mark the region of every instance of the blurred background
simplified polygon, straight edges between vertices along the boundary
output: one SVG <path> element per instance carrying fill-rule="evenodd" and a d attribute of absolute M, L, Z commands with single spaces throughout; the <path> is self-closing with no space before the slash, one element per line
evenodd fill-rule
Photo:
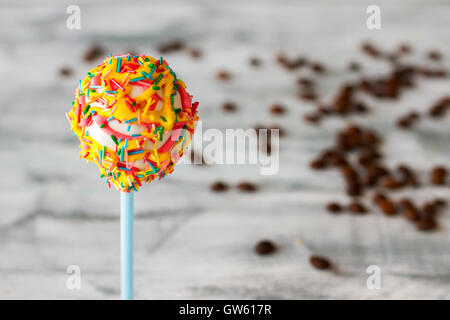
<path fill-rule="evenodd" d="M 119 193 L 108 189 L 95 166 L 79 159 L 79 146 L 64 115 L 70 108 L 77 82 L 108 54 L 132 52 L 165 57 L 198 102 L 203 128 L 281 128 L 279 172 L 271 176 L 260 175 L 258 165 L 179 165 L 171 176 L 143 187 L 135 196 L 135 296 L 142 299 L 450 299 L 449 213 L 444 204 L 450 193 L 445 169 L 450 157 L 450 128 L 444 113 L 449 106 L 449 80 L 450 36 L 448 32 L 449 7 L 446 1 L 377 1 L 382 28 L 371 30 L 367 27 L 369 1 L 297 1 L 291 0 L 227 1 L 185 0 L 145 1 L 15 1 L 0 1 L 0 148 L 1 181 L 0 190 L 0 299 L 115 299 L 119 297 Z M 72 264 L 81 267 L 81 290 L 68 290 L 66 268 Z M 66 11 L 73 4 L 80 9 L 80 29 L 69 29 L 67 23 L 74 11 Z M 368 279 L 375 272 L 381 282 Z"/>

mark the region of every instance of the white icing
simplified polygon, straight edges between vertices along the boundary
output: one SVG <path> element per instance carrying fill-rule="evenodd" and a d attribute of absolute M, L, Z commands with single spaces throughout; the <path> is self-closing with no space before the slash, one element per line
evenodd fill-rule
<path fill-rule="evenodd" d="M 140 134 L 145 128 L 144 126 L 133 123 L 128 123 L 122 122 L 122 123 L 115 119 L 109 121 L 108 124 L 110 128 L 120 133 L 128 135 Z M 130 129 L 128 132 L 128 127 L 130 127 Z"/>
<path fill-rule="evenodd" d="M 133 97 L 137 97 L 141 95 L 145 92 L 145 88 L 141 86 L 136 85 L 132 85 L 131 90 L 129 96 L 135 98 Z"/>
<path fill-rule="evenodd" d="M 103 146 L 105 146 L 110 149 L 115 150 L 116 146 L 114 142 L 108 134 L 104 132 L 102 128 L 99 127 L 95 121 L 92 121 L 92 123 L 90 126 L 86 127 L 86 129 L 89 135 L 90 136 L 98 143 Z"/>
<path fill-rule="evenodd" d="M 92 121 L 90 125 L 86 127 L 86 130 L 91 137 L 99 144 L 112 150 L 116 150 L 116 145 L 108 133 L 98 126 L 96 122 Z M 127 135 L 132 135 L 139 134 L 145 130 L 144 126 L 133 123 L 130 124 L 113 119 L 107 123 L 110 128 L 120 133 Z M 161 148 L 172 136 L 172 129 L 163 133 L 162 140 L 156 142 L 156 145 L 150 141 L 146 141 L 143 146 L 143 150 L 150 151 Z M 178 161 L 178 157 L 173 154 L 181 152 L 183 142 L 182 140 L 175 144 L 170 151 L 175 161 Z M 140 86 L 133 85 L 130 94 L 131 97 L 136 97 L 141 95 L 146 89 Z M 149 170 L 150 168 L 149 164 L 141 159 L 139 159 L 134 162 L 134 166 L 141 170 Z M 174 97 L 174 103 L 175 109 L 180 109 L 182 107 L 180 94 L 177 92 Z M 185 148 L 189 145 L 191 139 L 191 135 L 183 129 L 181 135 L 183 135 L 186 140 L 184 144 Z M 90 106 L 95 107 L 105 108 L 105 104 L 98 102 L 93 102 Z M 164 102 L 159 100 L 154 110 L 158 111 L 161 110 Z M 161 89 L 156 92 L 161 96 Z M 129 126 L 131 130 L 127 130 Z"/>

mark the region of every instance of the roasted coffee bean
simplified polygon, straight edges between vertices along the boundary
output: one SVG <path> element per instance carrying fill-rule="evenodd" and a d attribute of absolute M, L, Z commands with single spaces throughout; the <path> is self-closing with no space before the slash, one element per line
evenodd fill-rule
<path fill-rule="evenodd" d="M 172 52 L 179 51 L 183 49 L 185 45 L 183 44 L 185 43 L 178 39 L 177 39 L 161 44 L 157 47 L 158 51 L 162 54 L 167 54 Z"/>
<path fill-rule="evenodd" d="M 376 150 L 375 149 L 367 148 L 360 153 L 358 157 L 358 161 L 361 165 L 366 166 L 371 163 L 372 163 L 376 162 L 382 158 L 381 154 Z"/>
<path fill-rule="evenodd" d="M 228 101 L 228 102 L 223 103 L 222 108 L 225 112 L 235 112 L 237 109 L 237 105 L 233 102 Z"/>
<path fill-rule="evenodd" d="M 440 69 L 442 68 L 436 69 L 426 68 L 422 67 L 424 68 L 420 68 L 419 72 L 422 76 L 430 78 L 443 78 L 447 76 L 447 71 L 444 69 Z"/>
<path fill-rule="evenodd" d="M 194 48 L 189 48 L 187 51 L 190 56 L 195 59 L 197 59 L 201 57 L 202 55 L 202 51 L 200 49 Z"/>
<path fill-rule="evenodd" d="M 437 207 L 433 204 L 435 203 L 425 203 L 422 208 L 423 215 L 429 217 L 433 217 L 437 212 Z"/>
<path fill-rule="evenodd" d="M 345 179 L 350 180 L 358 180 L 359 178 L 358 172 L 350 165 L 344 165 L 340 167 L 341 174 L 343 175 Z"/>
<path fill-rule="evenodd" d="M 348 68 L 350 71 L 354 71 L 354 72 L 362 70 L 361 69 L 361 65 L 357 62 L 355 62 L 353 61 L 349 63 Z"/>
<path fill-rule="evenodd" d="M 372 57 L 380 57 L 381 55 L 381 53 L 373 44 L 366 42 L 362 44 L 361 48 L 364 53 Z"/>
<path fill-rule="evenodd" d="M 314 82 L 313 80 L 308 78 L 302 77 L 297 80 L 297 83 L 303 87 L 307 88 L 311 88 L 314 87 Z"/>
<path fill-rule="evenodd" d="M 403 44 L 400 44 L 398 48 L 398 52 L 402 54 L 409 54 L 412 50 L 410 45 L 406 43 L 401 43 Z"/>
<path fill-rule="evenodd" d="M 319 74 L 323 74 L 325 71 L 326 70 L 324 65 L 319 63 L 310 63 L 310 67 L 314 72 Z"/>
<path fill-rule="evenodd" d="M 319 104 L 318 106 L 317 104 L 317 111 L 322 115 L 329 115 L 333 114 L 333 110 L 329 107 L 325 106 Z"/>
<path fill-rule="evenodd" d="M 258 187 L 255 185 L 249 182 L 242 182 L 237 185 L 237 187 L 238 189 L 243 192 L 254 192 L 258 190 Z"/>
<path fill-rule="evenodd" d="M 382 184 L 384 188 L 391 189 L 398 189 L 402 187 L 403 187 L 403 183 L 396 179 L 392 177 L 388 177 L 386 178 L 385 178 Z"/>
<path fill-rule="evenodd" d="M 376 133 L 370 130 L 365 130 L 362 134 L 362 139 L 363 143 L 367 146 L 373 146 L 378 145 L 381 141 L 381 140 Z"/>
<path fill-rule="evenodd" d="M 327 204 L 326 209 L 331 213 L 340 213 L 342 211 L 342 207 L 339 203 L 335 202 L 331 202 Z"/>
<path fill-rule="evenodd" d="M 216 181 L 218 182 L 213 183 L 210 187 L 211 190 L 215 192 L 223 192 L 228 190 L 229 188 L 229 186 L 225 183 L 220 181 Z"/>
<path fill-rule="evenodd" d="M 431 170 L 430 179 L 431 184 L 436 185 L 443 185 L 445 184 L 448 173 L 448 170 L 444 167 L 440 166 L 436 166 L 438 167 L 435 167 Z"/>
<path fill-rule="evenodd" d="M 450 97 L 445 96 L 434 103 L 429 110 L 429 116 L 434 118 L 438 118 L 444 116 L 450 107 Z"/>
<path fill-rule="evenodd" d="M 427 56 L 430 60 L 434 60 L 437 61 L 442 59 L 442 54 L 437 51 L 433 50 L 429 52 L 428 52 Z"/>
<path fill-rule="evenodd" d="M 403 198 L 398 201 L 398 202 L 401 206 L 403 208 L 413 208 L 414 206 L 413 201 L 411 199 L 407 198 Z"/>
<path fill-rule="evenodd" d="M 411 221 L 415 221 L 419 220 L 420 216 L 420 212 L 411 200 L 404 198 L 406 199 L 401 199 L 399 202 L 402 209 L 402 213 L 405 218 Z"/>
<path fill-rule="evenodd" d="M 431 231 L 436 229 L 437 228 L 437 224 L 433 218 L 426 217 L 428 218 L 420 218 L 416 223 L 416 228 L 421 231 Z"/>
<path fill-rule="evenodd" d="M 419 119 L 420 119 L 420 115 L 416 112 L 410 112 L 406 114 L 397 119 L 397 126 L 400 128 L 406 129 L 411 127 L 416 124 Z"/>
<path fill-rule="evenodd" d="M 388 200 L 386 196 L 382 193 L 375 193 L 373 197 L 372 198 L 373 202 L 378 205 L 379 203 L 383 201 L 387 201 Z"/>
<path fill-rule="evenodd" d="M 319 97 L 313 91 L 309 90 L 304 90 L 298 94 L 298 98 L 303 100 L 312 101 L 317 99 Z"/>
<path fill-rule="evenodd" d="M 83 56 L 83 60 L 87 62 L 90 62 L 99 58 L 103 55 L 105 50 L 99 45 L 97 44 L 93 44 L 86 50 Z"/>
<path fill-rule="evenodd" d="M 354 104 L 353 107 L 354 112 L 362 114 L 369 112 L 369 109 L 364 103 L 358 102 Z"/>
<path fill-rule="evenodd" d="M 253 57 L 249 59 L 249 61 L 250 65 L 254 67 L 258 67 L 262 64 L 261 60 L 257 57 Z"/>
<path fill-rule="evenodd" d="M 367 210 L 365 206 L 359 202 L 356 201 L 351 203 L 347 206 L 347 210 L 350 212 L 358 214 L 362 214 L 367 212 Z"/>
<path fill-rule="evenodd" d="M 276 59 L 278 63 L 286 69 L 291 71 L 299 68 L 305 65 L 307 61 L 306 60 L 305 58 L 301 57 L 296 58 L 291 60 L 281 53 L 280 53 L 276 55 Z"/>
<path fill-rule="evenodd" d="M 343 85 L 338 91 L 334 99 L 333 106 L 335 112 L 340 115 L 344 115 L 348 113 L 349 113 L 350 110 L 353 102 L 352 103 L 354 88 L 350 85 Z"/>
<path fill-rule="evenodd" d="M 304 115 L 303 118 L 306 122 L 308 122 L 312 124 L 318 124 L 320 122 L 322 118 L 321 114 L 316 112 L 312 112 Z"/>
<path fill-rule="evenodd" d="M 411 221 L 417 221 L 420 219 L 420 215 L 418 211 L 414 209 L 410 208 L 407 208 L 403 210 L 403 216 L 407 219 Z"/>
<path fill-rule="evenodd" d="M 61 67 L 59 71 L 59 74 L 64 77 L 68 77 L 72 75 L 73 71 L 71 68 L 67 67 Z"/>
<path fill-rule="evenodd" d="M 331 267 L 331 263 L 327 258 L 320 256 L 319 256 L 314 255 L 310 257 L 310 261 L 311 265 L 317 269 L 322 270 L 330 269 Z"/>
<path fill-rule="evenodd" d="M 343 154 L 335 153 L 337 154 L 334 154 L 327 159 L 330 165 L 338 167 L 345 166 L 349 165 L 349 163 Z"/>
<path fill-rule="evenodd" d="M 380 209 L 385 215 L 390 216 L 395 215 L 397 212 L 397 208 L 394 202 L 388 199 L 384 200 L 382 200 L 377 203 Z"/>
<path fill-rule="evenodd" d="M 257 254 L 262 255 L 266 255 L 271 254 L 277 251 L 277 247 L 272 241 L 268 240 L 262 240 L 255 245 L 254 250 Z"/>
<path fill-rule="evenodd" d="M 413 170 L 408 166 L 407 166 L 403 164 L 397 167 L 398 172 L 401 177 L 402 184 L 409 185 L 414 187 L 418 187 L 420 185 Z"/>
<path fill-rule="evenodd" d="M 352 197 L 356 197 L 361 196 L 363 192 L 363 188 L 360 182 L 356 181 L 348 181 L 346 184 L 346 194 Z"/>
<path fill-rule="evenodd" d="M 401 128 L 402 129 L 409 129 L 413 124 L 413 122 L 408 118 L 406 118 L 402 117 L 398 119 L 396 123 L 397 127 Z"/>
<path fill-rule="evenodd" d="M 380 178 L 381 178 L 389 175 L 389 171 L 385 168 L 377 164 L 370 163 L 366 168 L 368 176 L 376 180 L 377 183 Z"/>
<path fill-rule="evenodd" d="M 315 170 L 318 170 L 323 169 L 327 167 L 327 163 L 322 159 L 317 159 L 310 162 L 310 167 Z"/>
<path fill-rule="evenodd" d="M 271 106 L 269 110 L 270 112 L 271 113 L 275 115 L 282 115 L 286 113 L 286 108 L 279 104 L 275 104 Z"/>
<path fill-rule="evenodd" d="M 228 71 L 224 70 L 218 70 L 216 73 L 216 78 L 219 80 L 225 81 L 230 79 L 231 77 L 231 75 Z"/>
<path fill-rule="evenodd" d="M 435 207 L 440 208 L 445 208 L 447 205 L 447 201 L 445 199 L 439 198 L 435 198 L 432 203 L 433 203 Z"/>

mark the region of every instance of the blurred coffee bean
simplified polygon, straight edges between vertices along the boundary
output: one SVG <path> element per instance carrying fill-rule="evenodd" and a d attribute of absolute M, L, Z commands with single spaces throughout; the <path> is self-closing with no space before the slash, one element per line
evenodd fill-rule
<path fill-rule="evenodd" d="M 286 111 L 285 107 L 279 104 L 273 104 L 270 108 L 269 110 L 271 114 L 276 115 L 282 115 L 286 113 Z"/>
<path fill-rule="evenodd" d="M 59 71 L 59 74 L 64 77 L 68 77 L 72 75 L 73 71 L 70 67 L 61 67 Z"/>
<path fill-rule="evenodd" d="M 436 185 L 443 185 L 447 182 L 446 181 L 448 175 L 448 171 L 445 167 L 441 166 L 437 166 L 431 169 L 430 180 L 431 184 Z"/>
<path fill-rule="evenodd" d="M 437 228 L 437 224 L 435 220 L 432 218 L 426 217 L 428 218 L 420 218 L 416 223 L 416 228 L 421 231 L 431 231 L 436 229 Z"/>
<path fill-rule="evenodd" d="M 216 78 L 219 80 L 225 81 L 230 79 L 231 77 L 231 75 L 228 71 L 224 70 L 218 70 L 216 73 Z"/>
<path fill-rule="evenodd" d="M 187 51 L 187 52 L 192 58 L 197 59 L 201 57 L 202 55 L 202 51 L 200 49 L 194 48 L 189 48 Z"/>
<path fill-rule="evenodd" d="M 222 106 L 223 111 L 228 112 L 235 112 L 237 110 L 237 106 L 234 102 L 226 101 L 228 102 L 224 102 Z"/>
<path fill-rule="evenodd" d="M 83 60 L 87 62 L 90 62 L 95 60 L 99 58 L 103 55 L 105 51 L 103 47 L 102 47 L 98 44 L 92 44 L 85 52 L 83 55 Z"/>
<path fill-rule="evenodd" d="M 258 190 L 258 187 L 252 183 L 248 182 L 242 182 L 237 185 L 237 187 L 238 189 L 243 192 L 254 192 Z"/>
<path fill-rule="evenodd" d="M 310 262 L 313 267 L 320 270 L 326 270 L 331 268 L 331 263 L 327 258 L 320 256 L 318 256 L 314 255 L 310 257 Z"/>
<path fill-rule="evenodd" d="M 268 255 L 274 253 L 276 250 L 277 252 L 277 247 L 272 241 L 268 240 L 262 240 L 255 245 L 254 250 L 257 254 L 262 255 Z"/>
<path fill-rule="evenodd" d="M 433 50 L 428 52 L 427 57 L 431 60 L 433 60 L 438 61 L 442 59 L 442 56 L 440 52 Z"/>
<path fill-rule="evenodd" d="M 364 42 L 361 46 L 362 51 L 366 54 L 372 57 L 379 57 L 381 56 L 381 52 L 371 43 L 367 42 Z"/>
<path fill-rule="evenodd" d="M 353 61 L 349 63 L 348 68 L 351 71 L 356 72 L 361 70 L 361 65 L 357 62 Z"/>
<path fill-rule="evenodd" d="M 303 118 L 306 122 L 308 122 L 312 124 L 318 124 L 320 122 L 322 118 L 321 114 L 316 112 L 312 112 L 304 115 Z"/>
<path fill-rule="evenodd" d="M 331 202 L 327 204 L 326 209 L 331 213 L 338 213 L 342 212 L 342 207 L 339 203 L 335 202 Z"/>
<path fill-rule="evenodd" d="M 229 186 L 225 183 L 220 181 L 216 181 L 218 182 L 213 183 L 210 187 L 211 190 L 215 192 L 223 192 L 228 190 L 229 188 Z"/>
<path fill-rule="evenodd" d="M 175 39 L 168 42 L 166 42 L 157 46 L 157 50 L 162 54 L 166 54 L 178 51 L 181 51 L 185 46 L 184 42 L 179 39 Z"/>
<path fill-rule="evenodd" d="M 377 203 L 379 208 L 385 215 L 390 216 L 395 215 L 397 212 L 397 208 L 394 202 L 389 199 L 384 199 L 386 200 L 382 200 Z"/>
<path fill-rule="evenodd" d="M 406 43 L 401 43 L 398 47 L 398 52 L 402 54 L 407 54 L 411 53 L 412 49 L 410 45 Z"/>
<path fill-rule="evenodd" d="M 254 67 L 258 67 L 262 64 L 261 60 L 257 57 L 251 57 L 249 60 L 250 65 Z"/>
<path fill-rule="evenodd" d="M 356 201 L 354 201 L 347 206 L 347 210 L 352 213 L 361 214 L 366 213 L 367 211 L 366 207 L 361 203 Z"/>

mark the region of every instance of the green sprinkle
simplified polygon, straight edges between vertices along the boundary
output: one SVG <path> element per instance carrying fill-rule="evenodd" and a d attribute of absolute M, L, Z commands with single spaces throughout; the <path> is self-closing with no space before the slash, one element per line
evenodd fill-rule
<path fill-rule="evenodd" d="M 113 141 L 117 146 L 119 144 L 116 137 L 114 135 L 110 135 L 112 140 L 113 140 Z"/>
<path fill-rule="evenodd" d="M 154 83 L 154 85 L 157 85 L 163 77 L 163 76 L 164 75 L 160 74 Z"/>
<path fill-rule="evenodd" d="M 152 89 L 155 90 L 160 90 L 160 87 L 158 86 L 153 86 Z"/>
<path fill-rule="evenodd" d="M 105 127 L 105 124 L 101 124 L 100 127 L 101 128 Z"/>
<path fill-rule="evenodd" d="M 160 116 L 161 119 L 165 122 L 167 122 L 167 120 L 164 116 Z"/>
<path fill-rule="evenodd" d="M 84 115 L 86 115 L 90 108 L 90 105 L 87 105 L 84 111 Z"/>
<path fill-rule="evenodd" d="M 160 57 L 160 65 L 163 65 L 163 59 L 164 58 Z"/>

